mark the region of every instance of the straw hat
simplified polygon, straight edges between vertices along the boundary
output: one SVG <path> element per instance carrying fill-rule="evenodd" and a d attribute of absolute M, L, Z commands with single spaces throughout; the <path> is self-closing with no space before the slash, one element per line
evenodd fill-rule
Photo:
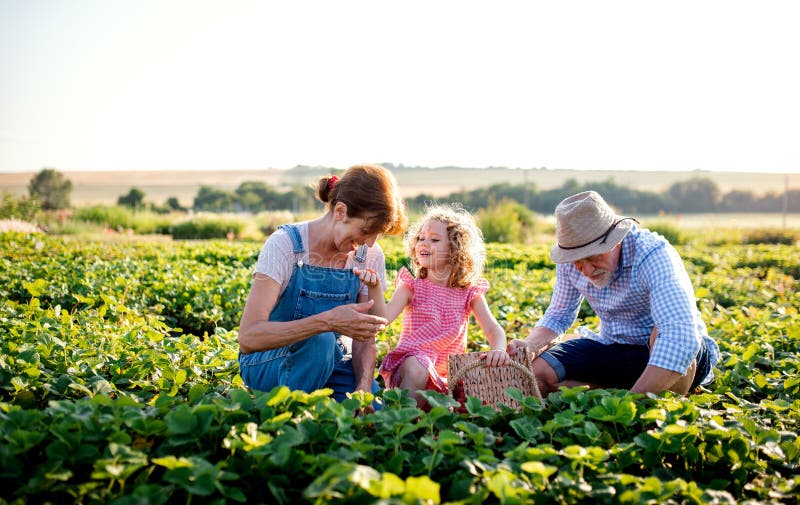
<path fill-rule="evenodd" d="M 569 263 L 598 254 L 606 253 L 622 241 L 633 225 L 633 219 L 617 215 L 599 194 L 593 191 L 587 191 L 566 198 L 555 208 L 557 243 L 552 247 L 550 257 L 556 263 Z"/>

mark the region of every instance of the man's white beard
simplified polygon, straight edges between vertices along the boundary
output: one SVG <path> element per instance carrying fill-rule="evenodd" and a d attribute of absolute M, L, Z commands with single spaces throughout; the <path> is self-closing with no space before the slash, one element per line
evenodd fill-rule
<path fill-rule="evenodd" d="M 603 272 L 601 277 L 588 277 L 589 281 L 598 289 L 602 289 L 606 287 L 610 284 L 613 279 L 613 272 Z"/>

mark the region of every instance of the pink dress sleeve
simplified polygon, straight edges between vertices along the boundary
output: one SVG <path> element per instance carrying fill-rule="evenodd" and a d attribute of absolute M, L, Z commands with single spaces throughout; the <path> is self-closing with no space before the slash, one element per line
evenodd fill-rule
<path fill-rule="evenodd" d="M 407 285 L 413 292 L 414 288 L 414 283 L 416 279 L 413 276 L 405 267 L 401 267 L 401 269 L 399 270 L 395 280 L 395 288 L 402 284 Z"/>
<path fill-rule="evenodd" d="M 469 290 L 467 298 L 467 307 L 471 306 L 472 301 L 478 296 L 483 295 L 487 292 L 490 286 L 488 280 L 481 278 L 477 283 L 469 287 Z"/>

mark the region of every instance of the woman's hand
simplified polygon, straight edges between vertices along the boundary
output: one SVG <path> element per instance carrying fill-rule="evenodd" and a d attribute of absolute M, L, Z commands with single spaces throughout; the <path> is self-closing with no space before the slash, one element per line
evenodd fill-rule
<path fill-rule="evenodd" d="M 384 329 L 387 323 L 386 319 L 382 317 L 371 315 L 368 313 L 374 302 L 371 300 L 366 302 L 342 305 L 334 308 L 324 313 L 325 319 L 331 330 L 343 335 L 345 335 L 357 340 L 368 340 L 374 338 L 378 333 Z"/>
<path fill-rule="evenodd" d="M 375 287 L 379 285 L 379 278 L 377 273 L 373 269 L 369 268 L 363 270 L 353 267 L 353 273 L 358 276 L 362 283 L 369 287 Z"/>
<path fill-rule="evenodd" d="M 511 360 L 510 356 L 506 351 L 500 350 L 492 350 L 486 352 L 481 355 L 481 358 L 486 360 L 486 366 L 492 367 L 497 366 L 504 366 L 508 364 Z"/>

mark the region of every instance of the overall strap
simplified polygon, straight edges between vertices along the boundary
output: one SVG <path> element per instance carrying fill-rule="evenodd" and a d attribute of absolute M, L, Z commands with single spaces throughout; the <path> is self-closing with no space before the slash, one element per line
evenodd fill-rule
<path fill-rule="evenodd" d="M 303 246 L 302 239 L 300 232 L 297 226 L 293 224 L 286 224 L 278 226 L 278 229 L 284 229 L 289 235 L 292 241 L 293 245 L 293 250 L 294 254 L 299 254 L 305 252 L 305 250 Z"/>
<path fill-rule="evenodd" d="M 362 244 L 362 245 L 358 247 L 354 256 L 356 261 L 363 263 L 366 259 L 367 255 L 368 247 L 366 244 Z"/>

